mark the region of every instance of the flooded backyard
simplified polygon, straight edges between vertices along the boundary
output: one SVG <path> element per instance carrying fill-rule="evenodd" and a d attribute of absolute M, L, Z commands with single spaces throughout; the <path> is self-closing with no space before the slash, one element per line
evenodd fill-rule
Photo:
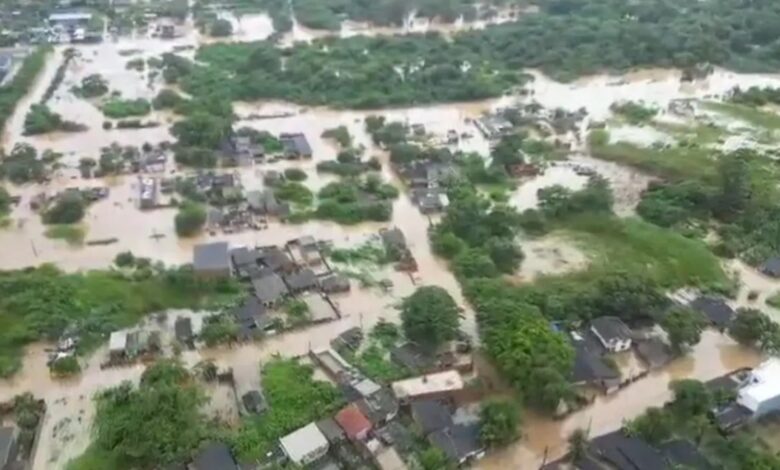
<path fill-rule="evenodd" d="M 195 31 L 173 41 L 139 38 L 77 48 L 81 55 L 69 65 L 63 82 L 49 102 L 51 109 L 90 128 L 86 132 L 29 137 L 22 135 L 24 117 L 31 104 L 38 102 L 64 59 L 64 48 L 57 47 L 31 92 L 18 107 L 2 135 L 5 148 L 22 143 L 63 153 L 62 166 L 47 185 L 27 185 L 9 188 L 22 199 L 11 215 L 12 223 L 0 233 L 0 267 L 11 270 L 51 262 L 68 271 L 107 268 L 118 253 L 127 251 L 172 265 L 191 262 L 194 245 L 223 239 L 233 246 L 280 245 L 307 234 L 341 247 L 357 247 L 383 227 L 394 226 L 402 230 L 420 270 L 413 277 L 388 269 L 375 274 L 393 281 L 390 293 L 355 287 L 351 293 L 335 297 L 343 316 L 339 320 L 267 338 L 261 342 L 232 347 L 183 352 L 182 359 L 189 366 L 208 359 L 231 369 L 241 380 L 240 389 L 259 385 L 259 365 L 276 354 L 294 357 L 325 346 L 340 333 L 356 325 L 368 329 L 382 319 L 398 321 L 397 303 L 420 285 L 437 284 L 447 289 L 465 310 L 464 330 L 476 338 L 476 322 L 445 262 L 433 255 L 428 239 L 429 221 L 404 193 L 394 202 L 392 221 L 345 226 L 330 222 L 312 221 L 297 225 L 272 222 L 263 230 L 180 239 L 174 231 L 174 208 L 140 211 L 138 176 L 132 175 L 86 180 L 79 178 L 79 159 L 99 157 L 101 148 L 116 142 L 122 145 L 156 144 L 172 140 L 168 128 L 175 118 L 170 113 L 153 111 L 147 118 L 161 125 L 148 129 L 102 130 L 104 116 L 94 103 L 76 97 L 70 89 L 90 74 L 101 73 L 124 98 L 153 98 L 164 85 L 161 78 L 126 69 L 129 58 L 149 58 L 203 41 Z M 316 163 L 337 158 L 338 148 L 320 135 L 327 129 L 346 125 L 356 145 L 365 147 L 365 157 L 375 156 L 383 163 L 382 176 L 400 188 L 404 186 L 389 166 L 387 153 L 374 145 L 364 127 L 365 117 L 379 113 L 389 120 L 424 125 L 430 143 L 489 157 L 491 143 L 477 130 L 473 119 L 514 102 L 535 100 L 546 108 L 585 109 L 588 114 L 579 133 L 568 140 L 573 149 L 567 161 L 550 164 L 542 174 L 522 181 L 509 200 L 519 210 L 537 207 L 537 190 L 558 184 L 574 190 L 584 187 L 588 178 L 576 173 L 575 166 L 585 166 L 608 179 L 614 190 L 618 215 L 631 215 L 642 193 L 653 178 L 634 169 L 590 157 L 584 144 L 589 121 L 608 119 L 612 102 L 638 99 L 666 108 L 672 100 L 721 95 L 735 86 L 780 85 L 780 75 L 741 75 L 722 70 L 694 83 L 681 84 L 679 71 L 654 70 L 620 76 L 595 76 L 569 83 L 557 83 L 536 72 L 527 97 L 509 96 L 480 102 L 362 111 L 309 108 L 281 102 L 235 103 L 236 127 L 245 126 L 274 133 L 303 132 L 311 144 L 314 157 L 309 161 L 273 163 L 234 168 L 245 190 L 263 189 L 263 175 L 268 171 L 296 167 L 307 171 L 306 186 L 315 191 L 336 178 L 316 173 Z M 551 459 L 565 452 L 565 437 L 576 428 L 588 428 L 592 436 L 613 430 L 650 406 L 659 406 L 669 397 L 668 384 L 678 378 L 710 379 L 737 368 L 756 365 L 762 358 L 715 332 L 707 331 L 691 353 L 612 396 L 598 398 L 593 405 L 558 421 L 528 413 L 524 419 L 525 438 L 513 447 L 489 456 L 477 465 L 483 469 L 537 468 L 546 453 Z M 89 445 L 94 393 L 127 380 L 139 381 L 144 366 L 100 369 L 108 349 L 97 350 L 75 380 L 54 380 L 46 364 L 48 345 L 35 344 L 27 348 L 20 374 L 0 382 L 0 401 L 29 390 L 47 401 L 48 408 L 33 470 L 59 469 Z M 74 246 L 47 237 L 40 216 L 30 208 L 30 199 L 42 192 L 54 193 L 73 187 L 104 186 L 110 189 L 109 197 L 90 206 L 83 223 L 87 240 L 117 239 L 115 243 L 97 246 Z M 526 258 L 517 277 L 519 282 L 586 268 L 587 256 L 564 240 L 552 237 L 522 242 Z M 734 263 L 744 285 L 736 302 L 740 306 L 763 305 L 768 297 L 780 290 L 780 281 L 773 281 L 742 265 Z M 233 40 L 262 40 L 274 32 L 266 15 L 250 15 L 234 19 L 237 32 Z M 416 19 L 399 29 L 403 32 L 458 30 L 481 25 L 439 25 Z M 400 31 L 346 23 L 338 34 L 345 37 L 357 34 L 392 34 Z M 298 25 L 281 42 L 310 39 L 326 33 L 307 30 Z M 189 174 L 169 161 L 164 176 Z M 445 136 L 451 131 L 471 136 L 447 145 Z M 650 143 L 661 138 L 647 129 L 638 132 Z M 750 290 L 759 291 L 756 300 L 747 300 Z M 229 420 L 231 409 L 217 406 Z M 780 322 L 780 311 L 767 310 Z M 637 138 L 629 129 L 623 139 Z M 219 391 L 221 404 L 230 400 Z M 136 49 L 140 51 L 129 55 L 119 52 Z"/>

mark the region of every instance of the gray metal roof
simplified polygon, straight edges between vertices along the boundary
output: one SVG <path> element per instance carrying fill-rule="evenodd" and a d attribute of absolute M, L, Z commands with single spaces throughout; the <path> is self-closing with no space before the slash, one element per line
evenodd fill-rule
<path fill-rule="evenodd" d="M 229 269 L 231 265 L 229 253 L 229 246 L 227 242 L 214 242 L 212 243 L 196 245 L 194 248 L 193 265 L 196 271 L 203 271 Z"/>
<path fill-rule="evenodd" d="M 252 280 L 252 284 L 257 298 L 262 302 L 275 302 L 288 293 L 288 290 L 282 279 L 276 274 L 272 273 L 272 274 Z"/>

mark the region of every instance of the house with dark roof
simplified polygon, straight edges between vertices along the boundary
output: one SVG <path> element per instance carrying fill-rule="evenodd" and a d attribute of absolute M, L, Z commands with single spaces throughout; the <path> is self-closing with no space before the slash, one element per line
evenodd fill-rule
<path fill-rule="evenodd" d="M 196 456 L 193 462 L 193 470 L 240 470 L 228 446 L 220 442 L 213 442 L 206 445 Z"/>
<path fill-rule="evenodd" d="M 306 137 L 303 133 L 282 133 L 279 138 L 284 148 L 284 153 L 286 158 L 294 159 L 305 158 L 312 158 L 313 153 L 310 145 Z"/>
<path fill-rule="evenodd" d="M 316 289 L 318 285 L 316 274 L 311 269 L 306 268 L 293 273 L 284 275 L 283 279 L 288 288 L 291 293 L 298 293 L 311 290 Z"/>
<path fill-rule="evenodd" d="M 721 330 L 724 330 L 729 327 L 736 313 L 722 298 L 713 296 L 701 296 L 690 303 L 690 307 L 704 315 L 709 322 L 715 327 Z"/>
<path fill-rule="evenodd" d="M 390 355 L 392 361 L 411 371 L 418 372 L 427 372 L 435 369 L 435 358 L 430 354 L 424 352 L 413 343 L 408 342 L 392 349 Z"/>
<path fill-rule="evenodd" d="M 574 340 L 573 343 L 575 354 L 575 358 L 572 373 L 571 382 L 576 385 L 584 385 L 593 386 L 601 389 L 606 393 L 610 393 L 617 390 L 621 379 L 620 373 L 605 363 L 601 356 L 587 349 L 583 342 Z"/>
<path fill-rule="evenodd" d="M 213 278 L 224 277 L 229 277 L 231 274 L 231 261 L 229 253 L 229 246 L 227 242 L 212 242 L 214 243 L 200 244 L 195 246 L 193 256 L 193 269 L 198 276 Z"/>
<path fill-rule="evenodd" d="M 333 418 L 328 417 L 317 422 L 316 425 L 331 445 L 338 444 L 344 441 L 346 438 L 344 431 Z"/>
<path fill-rule="evenodd" d="M 340 274 L 332 274 L 320 280 L 320 287 L 323 292 L 330 294 L 349 292 L 351 288 L 349 280 L 347 277 Z"/>
<path fill-rule="evenodd" d="M 630 349 L 632 342 L 632 337 L 630 329 L 619 318 L 611 316 L 604 316 L 595 318 L 591 321 L 590 328 L 591 332 L 595 335 L 606 350 L 610 352 L 620 352 Z"/>
<path fill-rule="evenodd" d="M 292 273 L 296 268 L 295 264 L 284 251 L 277 247 L 270 247 L 262 250 L 259 259 L 260 264 L 272 270 L 277 273 Z"/>
<path fill-rule="evenodd" d="M 776 278 L 780 278 L 780 256 L 773 256 L 764 262 L 759 269 L 764 274 L 771 277 Z"/>
<path fill-rule="evenodd" d="M 194 349 L 194 337 L 191 318 L 187 317 L 177 317 L 174 323 L 174 330 L 177 341 L 181 344 L 191 349 Z"/>
<path fill-rule="evenodd" d="M 691 441 L 683 439 L 677 439 L 660 444 L 659 448 L 665 459 L 673 468 L 682 468 L 692 470 L 713 470 L 715 469 Z"/>
<path fill-rule="evenodd" d="M 447 428 L 453 425 L 452 414 L 449 408 L 441 402 L 436 400 L 421 400 L 412 403 L 410 406 L 411 415 L 414 421 L 425 435 Z"/>
<path fill-rule="evenodd" d="M 259 414 L 263 412 L 267 409 L 267 404 L 263 396 L 259 390 L 252 390 L 242 395 L 242 402 L 247 413 L 255 414 Z"/>
<path fill-rule="evenodd" d="M 395 418 L 399 409 L 399 405 L 392 392 L 389 388 L 385 387 L 367 396 L 359 398 L 355 403 L 372 423 L 375 427 L 383 425 Z"/>
<path fill-rule="evenodd" d="M 642 439 L 625 435 L 621 429 L 592 439 L 589 446 L 589 452 L 591 456 L 612 466 L 618 470 L 671 470 L 661 453 Z"/>
<path fill-rule="evenodd" d="M 480 428 L 478 424 L 469 424 L 467 425 L 455 425 L 448 428 L 431 433 L 428 437 L 428 441 L 435 447 L 442 451 L 447 457 L 451 461 L 459 465 L 462 465 L 470 461 L 482 458 L 485 454 L 486 449 L 480 438 Z"/>
<path fill-rule="evenodd" d="M 239 327 L 239 338 L 246 340 L 250 340 L 265 329 L 270 324 L 270 319 L 266 311 L 265 305 L 255 296 L 247 296 L 240 304 L 233 308 L 232 313 L 235 321 Z"/>
<path fill-rule="evenodd" d="M 17 440 L 18 432 L 16 428 L 12 427 L 0 427 L 0 469 L 4 469 L 8 468 L 10 463 L 16 459 L 18 447 L 17 446 Z"/>
<path fill-rule="evenodd" d="M 337 413 L 334 419 L 344 431 L 347 437 L 353 441 L 362 441 L 366 439 L 373 426 L 369 420 L 355 404 L 350 404 Z"/>
<path fill-rule="evenodd" d="M 287 297 L 289 293 L 286 285 L 280 276 L 275 273 L 268 273 L 270 274 L 257 278 L 251 280 L 255 295 L 262 305 L 268 308 L 272 308 Z"/>

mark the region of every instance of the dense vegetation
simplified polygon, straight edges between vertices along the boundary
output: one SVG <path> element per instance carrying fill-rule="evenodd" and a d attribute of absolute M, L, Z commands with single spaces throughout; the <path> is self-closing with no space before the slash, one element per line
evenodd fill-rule
<path fill-rule="evenodd" d="M 86 203 L 79 192 L 65 194 L 57 198 L 54 202 L 43 214 L 43 221 L 47 224 L 71 224 L 79 222 L 84 216 L 86 207 Z"/>
<path fill-rule="evenodd" d="M 264 393 L 270 409 L 261 416 L 247 419 L 233 441 L 233 448 L 241 458 L 259 459 L 274 446 L 279 438 L 313 421 L 334 414 L 342 404 L 341 396 L 338 390 L 329 383 L 312 379 L 313 370 L 310 366 L 301 364 L 294 360 L 276 358 L 265 364 L 262 370 L 262 380 Z"/>
<path fill-rule="evenodd" d="M 405 298 L 401 304 L 401 318 L 404 331 L 407 338 L 430 350 L 435 350 L 445 342 L 455 339 L 459 325 L 459 308 L 448 292 L 443 288 L 436 286 L 419 287 L 411 296 Z"/>
<path fill-rule="evenodd" d="M 31 52 L 24 60 L 20 68 L 10 82 L 4 86 L 0 87 L 0 129 L 4 128 L 5 124 L 13 113 L 17 103 L 29 90 L 34 83 L 37 76 L 45 64 L 46 58 L 51 49 L 50 47 L 39 47 Z"/>
<path fill-rule="evenodd" d="M 183 237 L 188 237 L 193 236 L 200 232 L 206 222 L 207 216 L 205 207 L 197 203 L 186 201 L 180 208 L 174 219 L 175 229 L 178 236 Z"/>
<path fill-rule="evenodd" d="M 63 119 L 61 115 L 53 111 L 47 106 L 43 104 L 34 104 L 29 109 L 24 121 L 24 135 L 38 135 L 56 131 L 69 132 L 77 132 L 86 130 L 86 126 L 75 122 Z"/>
<path fill-rule="evenodd" d="M 120 119 L 129 117 L 144 116 L 148 114 L 151 110 L 151 105 L 148 100 L 140 98 L 136 99 L 128 99 L 112 98 L 103 104 L 101 108 L 104 115 L 110 118 Z"/>
<path fill-rule="evenodd" d="M 490 447 L 507 445 L 518 437 L 519 433 L 520 415 L 520 411 L 516 405 L 512 402 L 507 400 L 494 400 L 486 402 L 481 409 L 480 416 L 480 436 L 483 443 Z"/>
<path fill-rule="evenodd" d="M 22 143 L 17 143 L 8 155 L 0 155 L 0 177 L 5 178 L 16 184 L 22 184 L 30 182 L 40 182 L 44 181 L 48 174 L 51 167 L 61 155 L 48 150 L 39 155 L 35 148 L 28 144 Z"/>
<path fill-rule="evenodd" d="M 82 79 L 80 85 L 73 88 L 73 92 L 78 96 L 85 98 L 94 98 L 102 96 L 109 91 L 107 80 L 100 74 L 92 74 Z"/>
<path fill-rule="evenodd" d="M 113 330 L 136 323 L 144 315 L 164 308 L 196 308 L 213 299 L 237 293 L 237 288 L 230 282 L 208 282 L 195 279 L 191 271 L 184 269 L 165 269 L 149 266 L 126 273 L 95 271 L 77 274 L 65 274 L 50 265 L 35 269 L 0 272 L 0 375 L 9 376 L 20 368 L 21 347 L 37 340 L 55 340 L 68 328 L 81 335 L 80 349 L 87 350 L 95 346 Z"/>

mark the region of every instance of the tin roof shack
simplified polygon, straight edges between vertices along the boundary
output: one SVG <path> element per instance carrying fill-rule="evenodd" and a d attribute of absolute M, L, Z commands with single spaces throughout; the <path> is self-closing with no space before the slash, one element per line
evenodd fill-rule
<path fill-rule="evenodd" d="M 296 465 L 307 465 L 325 456 L 329 448 L 329 444 L 326 438 L 319 429 L 313 422 L 281 438 L 280 443 L 283 450 L 289 459 Z"/>
<path fill-rule="evenodd" d="M 231 276 L 231 262 L 229 252 L 229 246 L 227 242 L 214 242 L 212 243 L 195 245 L 193 256 L 193 267 L 196 275 L 205 278 L 226 278 Z"/>
<path fill-rule="evenodd" d="M 220 442 L 213 442 L 206 445 L 194 458 L 192 466 L 193 470 L 239 470 L 239 467 L 234 458 L 228 446 Z"/>
<path fill-rule="evenodd" d="M 350 404 L 338 412 L 334 419 L 345 432 L 346 436 L 353 441 L 364 441 L 367 437 L 372 428 L 372 424 L 368 419 L 355 404 Z"/>
<path fill-rule="evenodd" d="M 745 383 L 739 390 L 737 396 L 737 403 L 750 411 L 754 419 L 765 415 L 771 412 L 780 411 L 780 358 L 773 357 L 767 360 L 751 371 Z"/>
<path fill-rule="evenodd" d="M 619 318 L 610 316 L 596 317 L 591 322 L 590 329 L 595 335 L 607 351 L 615 353 L 630 349 L 632 342 L 631 330 Z"/>
<path fill-rule="evenodd" d="M 158 190 L 157 179 L 150 177 L 139 177 L 139 208 L 143 210 L 155 209 L 158 205 Z"/>
<path fill-rule="evenodd" d="M 320 287 L 323 292 L 327 294 L 332 294 L 349 292 L 351 288 L 349 280 L 347 277 L 340 274 L 333 274 L 320 279 Z"/>
<path fill-rule="evenodd" d="M 310 145 L 306 137 L 303 133 L 282 133 L 279 138 L 284 148 L 285 157 L 289 159 L 299 159 L 303 158 L 308 159 L 312 158 L 313 153 Z"/>
<path fill-rule="evenodd" d="M 262 305 L 268 308 L 273 308 L 286 298 L 289 294 L 287 287 L 281 277 L 275 273 L 271 272 L 261 277 L 252 279 L 252 285 L 254 290 L 254 294 Z"/>
<path fill-rule="evenodd" d="M 17 442 L 18 434 L 18 428 L 6 426 L 0 428 L 0 469 L 6 469 L 11 470 L 13 461 L 16 461 L 18 448 Z"/>
<path fill-rule="evenodd" d="M 480 437 L 480 426 L 477 424 L 465 424 L 463 425 L 456 425 L 432 433 L 427 437 L 431 445 L 441 450 L 447 457 L 451 461 L 459 465 L 481 458 L 485 455 L 486 449 Z"/>
<path fill-rule="evenodd" d="M 395 382 L 391 386 L 397 399 L 403 403 L 411 402 L 415 400 L 430 399 L 448 398 L 453 396 L 464 390 L 464 383 L 459 373 L 454 370 L 425 375 Z"/>

